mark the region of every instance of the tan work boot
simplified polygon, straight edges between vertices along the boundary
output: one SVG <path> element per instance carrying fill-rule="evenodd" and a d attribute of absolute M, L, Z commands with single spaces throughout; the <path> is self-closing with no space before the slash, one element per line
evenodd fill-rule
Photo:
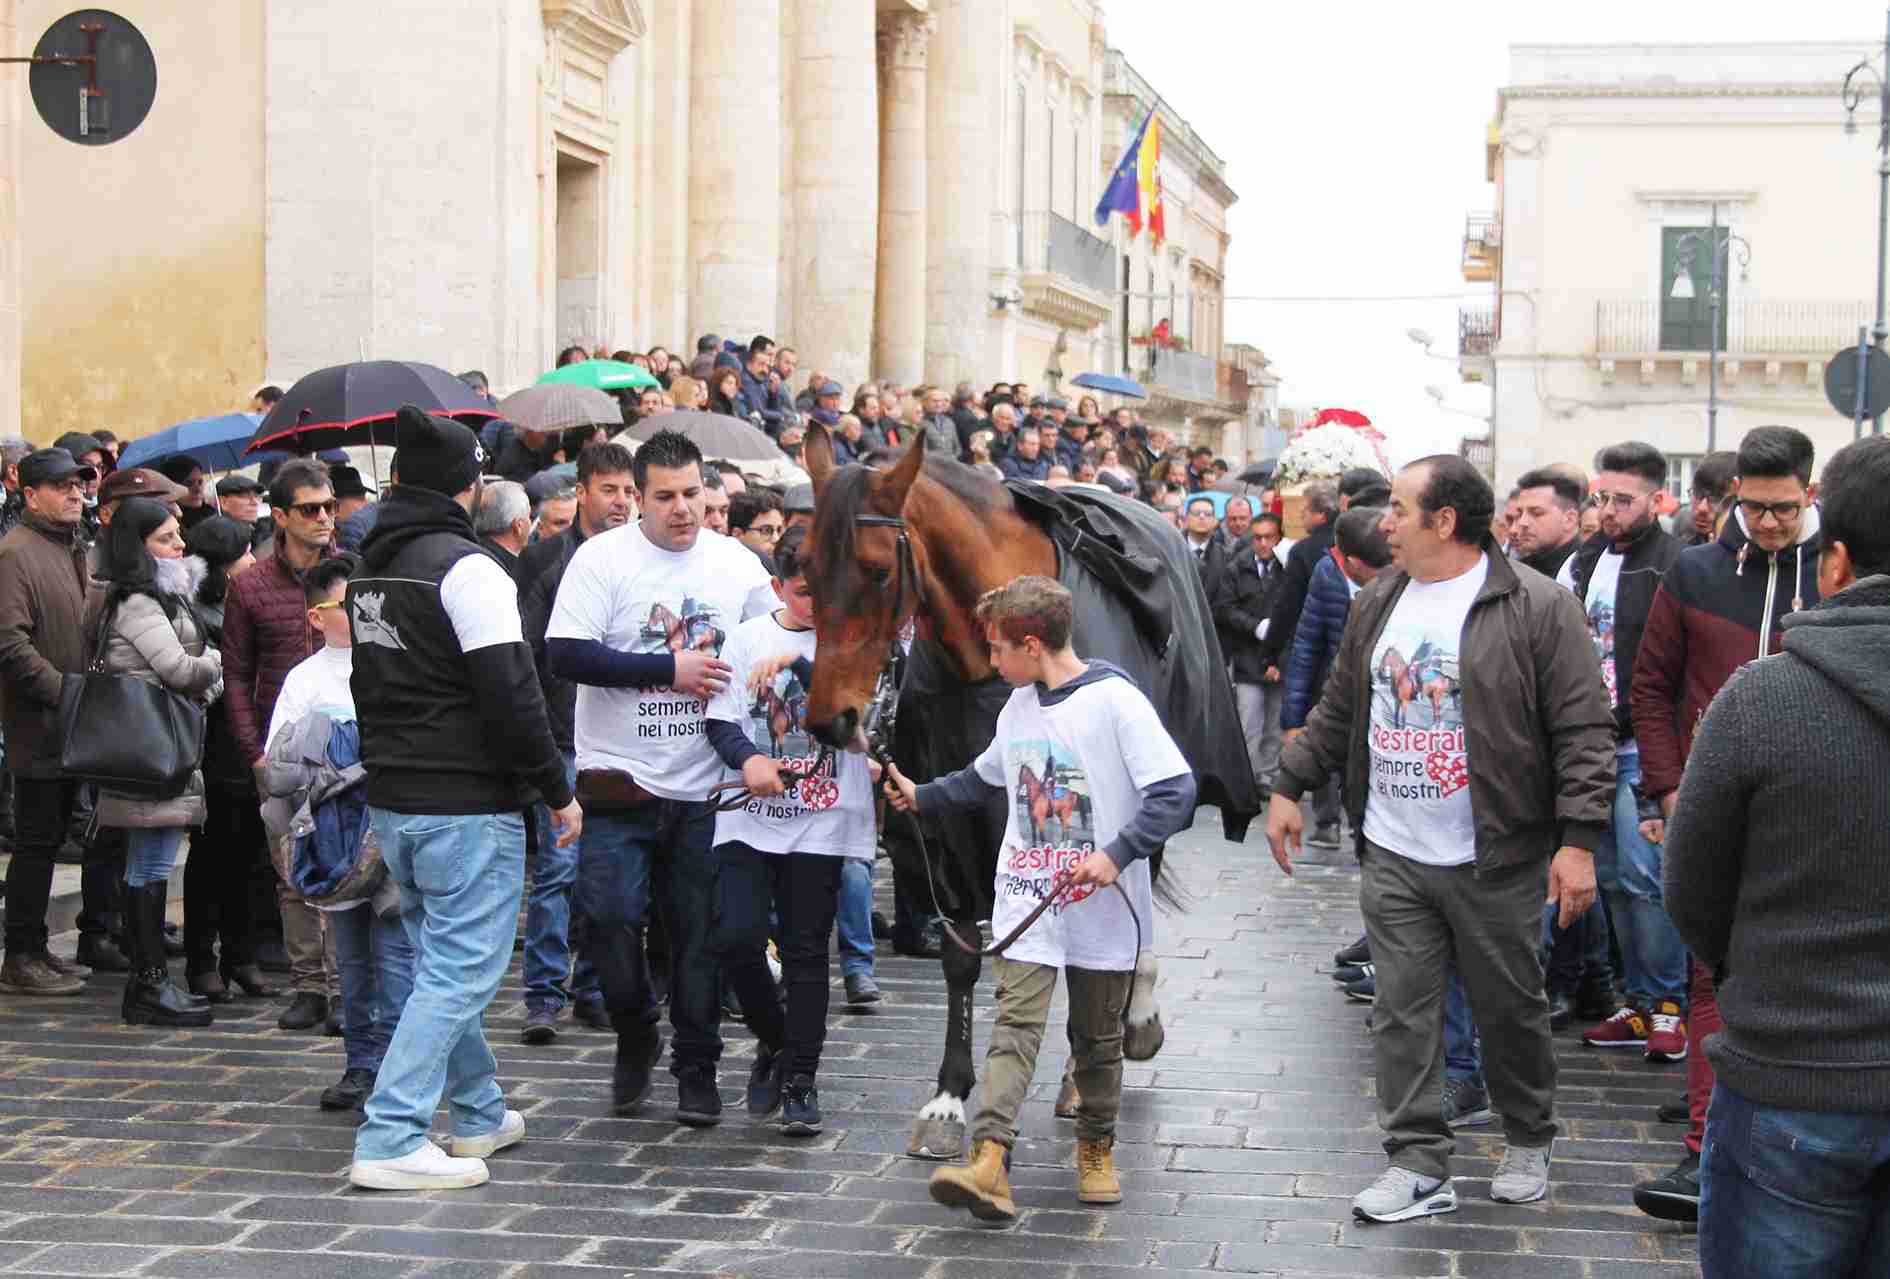
<path fill-rule="evenodd" d="M 54 969 L 40 955 L 9 951 L 0 967 L 0 993 L 31 996 L 64 996 L 81 994 L 85 983 L 80 978 L 63 974 Z"/>
<path fill-rule="evenodd" d="M 992 1222 L 1011 1222 L 1017 1217 L 1006 1167 L 1007 1151 L 999 1142 L 987 1139 L 976 1144 L 970 1165 L 943 1167 L 934 1172 L 929 1182 L 929 1192 L 935 1202 L 948 1207 L 964 1207 L 980 1220 Z"/>
<path fill-rule="evenodd" d="M 1078 1200 L 1087 1204 L 1115 1204 L 1122 1201 L 1121 1184 L 1113 1162 L 1112 1142 L 1105 1140 L 1078 1140 L 1076 1152 L 1076 1165 L 1078 1172 Z"/>
<path fill-rule="evenodd" d="M 1074 1082 L 1073 1062 L 1066 1068 L 1053 1109 L 1054 1117 L 1061 1120 L 1075 1119 L 1080 1106 L 1080 1095 Z"/>

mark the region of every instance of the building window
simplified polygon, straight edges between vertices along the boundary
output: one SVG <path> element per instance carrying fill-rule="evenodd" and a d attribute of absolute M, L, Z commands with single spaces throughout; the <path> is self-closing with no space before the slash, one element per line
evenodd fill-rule
<path fill-rule="evenodd" d="M 1703 455 L 1696 453 L 1668 453 L 1667 457 L 1668 467 L 1667 492 L 1679 500 L 1683 507 L 1683 514 L 1676 521 L 1675 530 L 1684 528 L 1688 521 L 1684 509 L 1690 499 L 1693 477 L 1698 466 L 1703 459 Z"/>
<path fill-rule="evenodd" d="M 1709 228 L 1665 227 L 1662 231 L 1660 290 L 1660 350 L 1707 351 L 1711 342 L 1711 304 L 1713 254 L 1708 247 Z M 1721 279 L 1722 300 L 1718 325 L 1718 349 L 1725 350 L 1731 281 Z M 1692 293 L 1692 297 L 1674 297 L 1676 283 L 1685 279 L 1691 286 L 1680 291 Z M 1729 233 L 1723 226 L 1719 233 L 1719 244 L 1723 246 Z M 1681 241 L 1689 235 L 1695 237 L 1683 246 Z"/>
<path fill-rule="evenodd" d="M 1079 123 L 1072 127 L 1072 189 L 1071 220 L 1080 224 L 1082 220 L 1083 206 L 1081 185 L 1083 172 L 1087 162 L 1083 141 L 1083 132 Z"/>
<path fill-rule="evenodd" d="M 1025 190 L 1027 167 L 1027 86 L 1020 80 L 1016 93 L 1016 141 L 1017 163 L 1016 180 L 1017 262 L 1020 267 L 1025 263 L 1024 246 L 1025 235 L 1024 224 Z"/>

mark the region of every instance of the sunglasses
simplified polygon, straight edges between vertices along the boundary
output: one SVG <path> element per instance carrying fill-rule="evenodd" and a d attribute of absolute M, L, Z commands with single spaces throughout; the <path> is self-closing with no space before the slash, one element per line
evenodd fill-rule
<path fill-rule="evenodd" d="M 332 600 L 330 601 L 323 601 L 309 606 L 312 611 L 319 611 L 337 609 L 343 607 L 343 601 Z"/>
<path fill-rule="evenodd" d="M 314 520 L 323 515 L 333 515 L 338 508 L 337 500 L 330 499 L 325 501 L 296 503 L 291 505 L 288 509 L 306 519 Z"/>

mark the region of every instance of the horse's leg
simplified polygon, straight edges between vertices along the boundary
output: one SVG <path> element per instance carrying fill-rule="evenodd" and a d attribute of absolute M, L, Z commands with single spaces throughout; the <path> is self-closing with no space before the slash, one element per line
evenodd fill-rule
<path fill-rule="evenodd" d="M 975 986 L 981 974 L 982 956 L 963 952 L 947 937 L 941 962 L 947 985 L 948 1021 L 945 1048 L 938 1076 L 938 1092 L 921 1109 L 914 1124 L 907 1152 L 910 1157 L 943 1161 L 958 1160 L 964 1149 L 966 1124 L 965 1103 L 976 1077 L 972 1061 L 972 1011 Z M 969 945 L 982 950 L 983 936 L 975 920 L 953 920 L 953 930 Z"/>
<path fill-rule="evenodd" d="M 1152 949 L 1145 948 L 1139 951 L 1131 991 L 1131 997 L 1124 1014 L 1123 1055 L 1129 1060 L 1144 1061 L 1156 1057 L 1165 1041 L 1165 1033 L 1155 998 L 1155 989 L 1158 978 L 1158 962 Z"/>

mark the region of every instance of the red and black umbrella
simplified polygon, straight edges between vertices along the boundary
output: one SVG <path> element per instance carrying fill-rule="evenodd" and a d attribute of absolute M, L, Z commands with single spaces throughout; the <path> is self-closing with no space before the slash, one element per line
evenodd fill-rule
<path fill-rule="evenodd" d="M 413 405 L 431 413 L 473 423 L 499 416 L 489 402 L 447 371 L 422 363 L 391 361 L 364 361 L 322 369 L 306 375 L 289 388 L 260 423 L 245 453 L 274 448 L 308 451 L 353 445 L 396 444 L 394 416 L 403 405 Z"/>

